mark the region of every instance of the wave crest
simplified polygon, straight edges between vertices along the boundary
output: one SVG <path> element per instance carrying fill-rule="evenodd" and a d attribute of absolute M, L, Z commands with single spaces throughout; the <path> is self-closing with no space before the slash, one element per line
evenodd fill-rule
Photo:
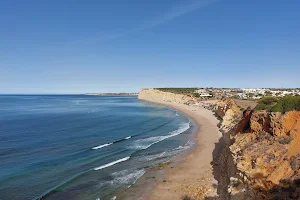
<path fill-rule="evenodd" d="M 94 150 L 101 149 L 101 148 L 109 146 L 116 143 L 122 142 L 122 141 L 130 139 L 132 136 L 128 136 L 128 137 L 118 140 L 117 140 L 113 142 L 101 145 L 91 148 Z"/>
<path fill-rule="evenodd" d="M 118 163 L 123 162 L 130 159 L 130 156 L 127 156 L 127 157 L 120 159 L 104 165 L 102 165 L 98 167 L 94 168 L 94 170 L 98 170 L 106 168 L 114 165 Z"/>
<path fill-rule="evenodd" d="M 177 130 L 173 131 L 168 135 L 162 136 L 156 136 L 143 139 L 135 140 L 131 146 L 128 146 L 129 149 L 139 150 L 143 150 L 148 148 L 154 144 L 155 144 L 166 139 L 176 136 L 180 134 L 189 129 L 190 125 L 190 123 L 184 123 L 186 124 L 182 124 Z"/>
<path fill-rule="evenodd" d="M 109 143 L 101 145 L 91 148 L 94 150 L 95 150 L 108 146 L 112 145 L 114 143 Z"/>

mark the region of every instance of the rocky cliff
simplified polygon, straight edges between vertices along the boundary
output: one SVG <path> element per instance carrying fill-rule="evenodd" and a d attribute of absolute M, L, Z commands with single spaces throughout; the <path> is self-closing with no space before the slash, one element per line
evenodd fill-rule
<path fill-rule="evenodd" d="M 265 111 L 256 111 L 244 116 L 242 121 L 238 125 L 241 129 L 236 131 L 231 137 L 233 143 L 230 147 L 234 161 L 238 169 L 243 175 L 243 179 L 247 180 L 257 199 L 272 199 L 280 196 L 284 199 L 299 199 L 300 191 L 298 185 L 300 178 L 299 170 L 300 166 L 300 112 L 294 111 L 289 112 L 284 115 L 277 113 L 269 113 Z"/>
<path fill-rule="evenodd" d="M 215 107 L 215 112 L 222 120 L 220 127 L 223 132 L 223 148 L 214 160 L 215 164 L 215 170 L 219 171 L 218 179 L 221 187 L 228 189 L 219 190 L 220 198 L 225 199 L 300 199 L 300 111 L 292 111 L 285 114 L 262 111 L 254 111 L 249 109 L 241 113 L 232 100 L 221 100 Z"/>
<path fill-rule="evenodd" d="M 233 129 L 233 128 L 241 118 L 241 112 L 240 110 L 233 100 L 229 99 L 224 99 L 222 100 L 221 100 L 216 103 L 214 108 L 213 108 L 217 116 L 222 119 L 221 122 L 220 126 L 220 130 L 224 133 L 225 133 Z"/>
<path fill-rule="evenodd" d="M 168 92 L 164 92 L 156 89 L 142 89 L 139 94 L 138 97 L 138 98 L 142 100 L 146 100 L 154 102 L 162 103 L 163 102 L 171 103 L 190 104 L 195 102 L 195 100 L 192 96 L 183 94 L 177 94 Z"/>

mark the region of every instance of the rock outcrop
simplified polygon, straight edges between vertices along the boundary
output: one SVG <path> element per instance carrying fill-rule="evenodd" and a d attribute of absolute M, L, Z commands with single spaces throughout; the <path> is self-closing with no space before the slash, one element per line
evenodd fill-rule
<path fill-rule="evenodd" d="M 160 103 L 161 102 L 175 103 L 186 104 L 191 104 L 195 102 L 196 101 L 195 98 L 189 95 L 185 94 L 177 94 L 168 92 L 164 92 L 156 89 L 142 89 L 139 94 L 138 97 L 139 99 L 144 100 Z"/>
<path fill-rule="evenodd" d="M 300 198 L 300 191 L 296 183 L 299 179 L 299 175 L 300 139 L 300 112 L 295 111 L 289 112 L 284 115 L 277 113 L 271 113 L 264 111 L 259 111 L 255 112 L 248 112 L 238 124 L 235 133 L 230 135 L 232 143 L 229 148 L 232 154 L 233 160 L 237 168 L 241 175 L 240 178 L 244 184 L 248 184 L 244 188 L 251 189 L 254 199 L 272 199 L 279 196 L 285 199 L 294 199 Z"/>
<path fill-rule="evenodd" d="M 216 103 L 214 110 L 217 116 L 222 119 L 220 126 L 220 130 L 224 133 L 225 133 L 233 129 L 233 126 L 234 128 L 239 120 L 240 120 L 241 116 L 241 111 L 232 99 L 223 99 Z"/>
<path fill-rule="evenodd" d="M 220 199 L 247 199 L 251 200 L 262 199 L 300 199 L 300 111 L 291 111 L 285 114 L 262 111 L 255 111 L 248 109 L 242 113 L 232 100 L 224 99 L 215 105 L 215 114 L 222 118 L 220 125 L 223 135 L 222 140 L 223 148 L 214 159 L 214 167 L 218 174 L 219 187 L 224 189 L 219 189 L 219 193 Z"/>

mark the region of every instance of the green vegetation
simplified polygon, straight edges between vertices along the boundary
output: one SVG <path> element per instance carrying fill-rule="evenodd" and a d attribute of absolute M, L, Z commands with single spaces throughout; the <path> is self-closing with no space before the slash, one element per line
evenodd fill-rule
<path fill-rule="evenodd" d="M 245 109 L 243 107 L 239 106 L 237 107 L 241 110 L 239 111 L 244 111 Z"/>
<path fill-rule="evenodd" d="M 267 105 L 263 104 L 259 104 L 254 108 L 257 110 L 265 110 L 269 107 Z"/>
<path fill-rule="evenodd" d="M 200 94 L 198 93 L 193 93 L 194 97 L 199 98 L 200 96 Z"/>
<path fill-rule="evenodd" d="M 269 91 L 268 91 L 264 93 L 266 94 L 264 95 L 268 96 L 272 96 L 272 93 Z"/>
<path fill-rule="evenodd" d="M 263 97 L 262 99 L 258 100 L 258 104 L 255 109 L 258 110 L 268 110 L 272 108 L 277 102 L 278 101 L 277 98 L 269 96 L 265 96 L 267 97 Z"/>
<path fill-rule="evenodd" d="M 194 91 L 198 89 L 196 88 L 154 88 L 156 89 L 164 92 L 168 92 L 178 94 L 190 94 L 196 92 Z"/>
<path fill-rule="evenodd" d="M 265 97 L 259 100 L 258 101 L 259 104 L 257 105 L 255 109 L 258 110 L 267 110 L 273 112 L 278 112 L 285 113 L 292 110 L 300 110 L 300 96 L 294 96 L 288 95 L 278 100 L 277 98 L 273 97 Z"/>
<path fill-rule="evenodd" d="M 277 102 L 278 101 L 277 98 L 269 96 L 267 96 L 263 98 L 258 100 L 258 103 L 261 104 L 271 105 Z"/>
<path fill-rule="evenodd" d="M 278 112 L 285 113 L 292 110 L 296 110 L 299 111 L 300 109 L 300 96 L 293 96 L 289 95 L 280 99 L 277 104 L 270 109 L 273 112 Z"/>
<path fill-rule="evenodd" d="M 249 93 L 247 94 L 248 98 L 253 98 L 254 97 L 254 93 Z"/>

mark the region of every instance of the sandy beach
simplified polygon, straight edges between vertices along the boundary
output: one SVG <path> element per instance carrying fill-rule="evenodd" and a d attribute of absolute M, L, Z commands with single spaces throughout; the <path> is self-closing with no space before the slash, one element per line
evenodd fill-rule
<path fill-rule="evenodd" d="M 163 177 L 157 181 L 148 199 L 153 200 L 161 199 L 168 200 L 180 200 L 186 195 L 195 199 L 203 199 L 209 194 L 208 196 L 216 196 L 216 187 L 217 181 L 214 180 L 211 162 L 213 159 L 213 151 L 217 142 L 221 136 L 217 126 L 218 122 L 219 122 L 211 111 L 202 107 L 202 104 L 189 106 L 184 104 L 163 102 L 161 101 L 152 101 L 152 102 L 172 107 L 173 108 L 182 112 L 194 120 L 198 127 L 197 133 L 195 137 L 195 145 L 186 156 L 183 157 L 179 165 L 174 166 L 170 165 L 165 168 Z"/>

